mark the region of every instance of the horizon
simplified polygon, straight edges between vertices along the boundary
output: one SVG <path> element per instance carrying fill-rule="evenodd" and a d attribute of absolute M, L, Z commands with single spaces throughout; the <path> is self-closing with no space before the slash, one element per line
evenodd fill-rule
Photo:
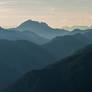
<path fill-rule="evenodd" d="M 35 22 L 41 23 L 45 23 L 50 27 L 56 29 L 68 29 L 69 31 L 69 29 L 73 30 L 71 29 L 75 27 L 76 30 L 76 27 L 83 27 L 85 28 L 83 29 L 88 29 L 84 27 L 89 27 L 88 28 L 92 27 L 92 25 L 86 26 L 88 25 L 78 25 L 66 26 L 62 26 L 61 28 L 57 27 L 53 27 L 51 26 L 47 23 L 43 21 L 38 21 L 30 19 L 26 19 L 28 20 L 25 20 L 21 22 L 19 22 L 21 23 L 16 25 L 10 26 L 0 26 L 2 28 L 7 28 L 5 29 L 10 28 L 15 28 L 19 26 L 25 22 L 29 20 Z"/>
<path fill-rule="evenodd" d="M 5 28 L 15 28 L 19 26 L 23 23 L 29 20 L 35 22 L 42 23 L 40 22 L 46 23 L 49 27 L 54 28 L 60 29 L 65 28 L 73 29 L 71 28 L 76 27 L 90 27 L 88 28 L 92 27 L 92 25 L 76 25 L 68 26 L 69 25 L 64 26 L 60 27 L 62 28 L 50 26 L 49 24 L 43 21 L 38 21 L 30 19 L 26 19 L 28 20 L 25 20 L 21 22 L 20 21 L 20 25 L 19 22 L 17 25 L 9 26 L 0 26 L 0 27 Z"/>
<path fill-rule="evenodd" d="M 78 1 L 72 0 L 67 0 L 69 1 L 63 0 L 46 0 L 48 1 L 44 0 L 0 0 L 0 26 L 5 27 L 15 27 L 22 23 L 22 22 L 27 20 L 30 19 L 38 21 L 47 23 L 50 27 L 57 28 L 61 28 L 66 26 L 70 27 L 75 26 L 91 26 L 92 24 L 92 13 L 91 11 L 92 7 L 91 3 L 92 5 L 92 0 L 76 0 Z"/>

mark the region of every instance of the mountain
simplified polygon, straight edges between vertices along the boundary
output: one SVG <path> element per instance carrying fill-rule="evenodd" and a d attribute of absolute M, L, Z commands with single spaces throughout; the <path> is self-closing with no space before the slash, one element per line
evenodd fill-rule
<path fill-rule="evenodd" d="M 87 39 L 89 40 L 87 41 L 92 43 L 92 29 L 83 30 L 77 29 L 76 29 L 69 34 L 70 35 L 74 35 L 80 33 L 81 35 L 82 36 L 83 36 Z M 82 40 L 84 40 L 83 38 Z"/>
<path fill-rule="evenodd" d="M 0 88 L 6 87 L 6 86 L 12 82 L 13 82 L 22 75 L 30 70 L 37 69 L 41 69 L 48 65 L 49 64 L 53 63 L 54 60 L 54 62 L 56 61 L 54 57 L 44 50 L 44 49 L 37 45 L 31 42 L 27 41 L 21 41 L 23 40 L 16 41 L 0 40 Z"/>
<path fill-rule="evenodd" d="M 63 29 L 54 29 L 48 26 L 49 25 L 43 22 L 34 21 L 30 20 L 28 20 L 26 21 L 25 22 L 21 24 L 16 28 L 14 29 L 22 32 L 24 31 L 28 31 L 33 32 L 41 36 L 42 37 L 49 39 L 51 39 L 59 35 L 61 35 L 61 36 L 66 34 L 69 32 Z"/>
<path fill-rule="evenodd" d="M 55 56 L 56 56 L 57 60 L 61 60 L 59 59 L 63 58 L 67 56 L 70 56 L 72 54 L 76 51 L 88 45 L 89 44 L 91 44 L 90 40 L 84 35 L 82 34 L 77 33 L 79 34 L 72 35 L 68 35 L 64 36 L 60 37 L 62 36 L 54 38 L 53 40 L 48 43 L 43 45 L 44 49 L 45 49 L 50 53 Z"/>
<path fill-rule="evenodd" d="M 14 39 L 22 40 L 26 40 L 31 41 L 37 44 L 42 45 L 48 42 L 54 38 L 58 36 L 73 35 L 78 34 L 76 33 L 80 33 L 83 34 L 87 32 L 86 28 L 85 30 L 77 29 L 72 30 L 74 31 L 69 31 L 68 29 L 68 31 L 64 29 L 58 29 L 52 28 L 47 24 L 43 22 L 34 21 L 30 20 L 28 20 L 22 23 L 17 27 L 15 28 L 5 29 L 1 27 L 0 30 L 0 32 L 6 32 L 4 36 L 4 33 L 0 33 L 1 35 L 1 37 L 5 38 L 5 39 L 9 37 L 9 38 L 9 40 Z M 12 35 L 12 38 L 10 38 L 11 37 Z M 14 35 L 13 33 L 14 31 Z M 10 32 L 10 36 L 9 34 Z M 20 34 L 22 35 L 19 35 Z"/>
<path fill-rule="evenodd" d="M 71 27 L 74 29 L 71 31 L 70 32 L 68 28 L 67 30 L 64 28 L 61 29 L 57 28 L 52 28 L 47 24 L 43 22 L 41 22 L 30 20 L 28 20 L 22 23 L 18 26 L 15 28 L 4 29 L 5 28 L 0 27 L 1 32 L 3 30 L 5 33 L 5 31 L 12 32 L 20 32 L 20 33 L 24 32 L 22 33 L 26 32 L 27 34 L 27 32 L 31 34 L 32 32 L 32 34 L 38 35 L 37 36 L 37 38 L 36 37 L 34 38 L 35 40 L 36 38 L 36 44 L 37 42 L 38 41 L 39 42 L 39 40 L 38 40 L 37 39 L 39 39 L 41 40 L 40 37 L 41 39 L 42 37 L 42 41 L 41 45 L 47 42 L 49 41 L 47 40 L 50 40 L 58 36 L 73 35 L 78 34 L 76 33 L 81 33 L 82 34 L 87 32 L 88 28 L 92 30 L 92 28 L 91 27 L 83 26 L 77 26 Z M 33 35 L 29 35 L 31 36 L 29 38 L 32 36 Z M 22 40 L 24 40 L 23 38 Z"/>
<path fill-rule="evenodd" d="M 6 29 L 0 28 L 0 39 L 3 39 L 12 41 L 15 40 L 13 41 L 18 40 L 25 40 L 30 41 L 36 44 L 41 45 L 42 45 L 50 41 L 49 39 L 44 38 L 40 36 L 35 33 L 27 31 L 22 32 L 15 30 L 11 29 L 13 30 L 9 29 Z"/>
<path fill-rule="evenodd" d="M 40 35 L 40 36 L 45 38 L 50 39 L 54 38 L 58 36 L 70 35 L 74 35 L 78 33 L 84 34 L 85 33 L 89 30 L 92 30 L 92 26 L 88 27 L 90 26 L 79 26 L 65 27 L 61 28 L 63 29 L 57 28 L 53 28 L 51 27 L 47 24 L 43 22 L 41 22 L 30 20 L 28 20 L 22 23 L 17 27 L 15 28 L 11 28 L 11 29 L 23 32 L 24 31 L 28 31 L 38 34 L 36 35 Z"/>
<path fill-rule="evenodd" d="M 86 33 L 84 34 L 86 38 L 87 36 L 87 40 L 88 38 L 92 43 L 92 29 L 88 29 Z"/>
<path fill-rule="evenodd" d="M 62 60 L 59 62 L 49 66 L 44 69 L 40 70 L 36 70 L 29 72 L 26 74 L 15 83 L 9 86 L 6 90 L 2 91 L 3 92 L 69 92 L 67 91 L 72 92 L 91 92 L 92 90 L 92 45 L 89 46 L 84 49 L 79 51 L 75 54 Z"/>
<path fill-rule="evenodd" d="M 89 31 L 87 30 L 85 30 L 75 29 L 68 34 L 73 35 L 80 33 L 81 34 L 85 34 L 85 33 Z M 91 30 L 92 30 L 92 29 L 91 28 Z"/>
<path fill-rule="evenodd" d="M 5 29 L 0 26 L 0 32 L 3 32 L 4 30 L 4 32 L 8 30 L 6 29 Z"/>
<path fill-rule="evenodd" d="M 67 27 L 68 26 L 62 28 L 66 30 L 72 31 L 76 29 L 85 30 L 92 29 L 92 26 L 77 26 Z"/>
<path fill-rule="evenodd" d="M 20 75 L 20 72 L 15 69 L 17 68 L 10 66 L 12 65 L 7 64 L 7 62 L 5 63 L 4 61 L 0 61 L 0 90 L 7 87 L 7 85 L 12 84 L 10 83 L 15 82 L 15 80 L 19 78 L 18 75 Z M 4 57 L 3 56 L 3 58 L 4 58 Z"/>

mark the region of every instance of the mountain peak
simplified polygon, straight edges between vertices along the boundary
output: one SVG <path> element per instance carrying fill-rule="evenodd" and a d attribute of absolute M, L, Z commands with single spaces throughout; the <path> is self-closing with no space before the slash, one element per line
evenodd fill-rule
<path fill-rule="evenodd" d="M 48 26 L 49 25 L 43 22 L 35 21 L 29 19 L 29 20 L 26 21 L 19 25 L 17 28 L 28 29 L 40 29 L 41 30 L 43 28 L 51 28 Z"/>
<path fill-rule="evenodd" d="M 35 21 L 30 19 L 21 24 L 29 24 L 27 23 L 32 24 L 34 23 L 41 24 L 49 25 L 44 22 Z"/>
<path fill-rule="evenodd" d="M 33 22 L 30 18 L 29 20 L 27 20 L 23 23 L 29 23 Z"/>
<path fill-rule="evenodd" d="M 33 21 L 29 19 L 29 20 L 26 21 L 21 24 L 21 25 L 24 24 L 29 25 L 27 24 L 32 24 L 32 23 L 37 21 Z"/>

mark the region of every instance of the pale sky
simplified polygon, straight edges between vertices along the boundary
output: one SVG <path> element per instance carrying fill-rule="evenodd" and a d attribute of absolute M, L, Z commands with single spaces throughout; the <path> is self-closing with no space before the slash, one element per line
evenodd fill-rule
<path fill-rule="evenodd" d="M 78 25 L 82 26 L 82 25 L 86 26 L 85 25 L 89 26 L 92 25 L 92 0 L 0 0 L 0 26 L 7 27 L 14 27 L 18 25 L 24 21 L 30 19 L 38 21 L 42 21 L 48 23 L 49 26 L 54 27 L 61 28 L 63 26 L 69 26 Z"/>

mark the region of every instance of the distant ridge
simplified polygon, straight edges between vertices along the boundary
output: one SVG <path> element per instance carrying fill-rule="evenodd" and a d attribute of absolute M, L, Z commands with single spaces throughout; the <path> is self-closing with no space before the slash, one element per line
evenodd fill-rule
<path fill-rule="evenodd" d="M 92 29 L 92 26 L 77 26 L 67 27 L 68 26 L 62 28 L 66 30 L 72 31 L 76 29 L 84 30 L 91 29 Z"/>
<path fill-rule="evenodd" d="M 64 29 L 57 29 L 56 27 L 56 29 L 49 26 L 47 23 L 43 22 L 34 21 L 29 19 L 30 20 L 25 21 L 15 28 L 11 28 L 6 30 L 6 29 L 4 30 L 13 32 L 17 31 L 15 32 L 30 32 L 34 33 L 39 36 L 43 38 L 51 40 L 52 39 L 58 36 L 71 35 L 73 35 L 79 33 L 84 33 L 88 31 L 86 30 L 82 30 L 77 28 L 81 28 L 82 27 L 73 27 L 76 28 L 76 29 L 75 29 L 72 31 L 71 31 Z M 0 29 L 3 30 L 5 29 Z"/>

